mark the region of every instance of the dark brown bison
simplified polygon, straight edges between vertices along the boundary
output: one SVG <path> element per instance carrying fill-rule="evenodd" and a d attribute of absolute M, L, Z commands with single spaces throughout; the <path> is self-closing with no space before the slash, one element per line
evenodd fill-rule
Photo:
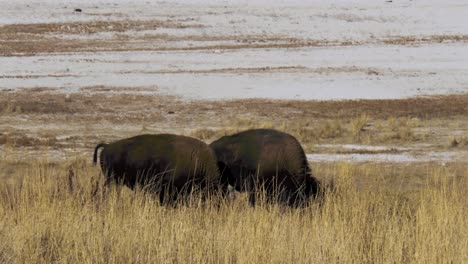
<path fill-rule="evenodd" d="M 93 162 L 97 163 L 98 148 L 103 148 L 100 155 L 100 164 L 106 179 L 106 185 L 113 181 L 124 184 L 132 189 L 137 185 L 158 193 L 160 202 L 174 202 L 180 194 L 189 194 L 196 188 L 203 194 L 211 193 L 217 190 L 219 183 L 219 174 L 214 153 L 204 142 L 189 137 L 170 134 L 159 134 L 157 135 L 141 135 L 121 140 L 108 144 L 99 144 L 95 147 Z"/>
<path fill-rule="evenodd" d="M 272 129 L 252 129 L 229 136 L 224 136 L 209 145 L 216 153 L 218 166 L 221 174 L 221 183 L 226 190 L 228 184 L 232 185 L 237 191 L 248 191 L 250 204 L 255 205 L 256 190 L 264 190 L 268 201 L 276 200 L 291 205 L 298 205 L 305 204 L 311 196 L 317 196 L 321 190 L 321 186 L 318 180 L 312 176 L 305 153 L 297 139 L 291 135 Z"/>

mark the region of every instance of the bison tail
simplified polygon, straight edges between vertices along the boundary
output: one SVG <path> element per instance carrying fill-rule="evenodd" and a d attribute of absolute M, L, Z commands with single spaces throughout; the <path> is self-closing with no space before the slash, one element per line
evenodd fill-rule
<path fill-rule="evenodd" d="M 93 159 L 93 165 L 96 165 L 97 163 L 97 156 L 99 148 L 106 146 L 108 144 L 101 143 L 99 144 L 95 147 Z"/>

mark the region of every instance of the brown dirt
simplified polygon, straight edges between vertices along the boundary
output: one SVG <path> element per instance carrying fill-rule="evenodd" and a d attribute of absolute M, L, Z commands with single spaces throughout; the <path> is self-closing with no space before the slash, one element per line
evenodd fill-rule
<path fill-rule="evenodd" d="M 347 73 L 360 72 L 369 75 L 382 75 L 383 73 L 381 69 L 366 67 L 347 66 L 341 67 L 326 67 L 310 68 L 302 66 L 275 66 L 269 67 L 257 67 L 235 68 L 222 68 L 218 69 L 198 70 L 170 70 L 148 71 L 126 71 L 121 73 L 126 74 L 132 73 L 155 74 L 204 74 L 215 73 L 234 74 L 257 73 L 273 73 L 277 72 L 300 73 L 315 73 L 319 74 L 342 73 Z"/>
<path fill-rule="evenodd" d="M 141 94 L 128 94 L 133 89 L 100 86 L 83 88 L 81 92 L 67 95 L 55 92 L 43 87 L 18 91 L 0 91 L 0 146 L 7 146 L 16 151 L 22 150 L 29 152 L 31 147 L 38 149 L 51 147 L 58 150 L 72 148 L 85 148 L 88 152 L 97 142 L 108 141 L 144 133 L 158 133 L 165 132 L 190 135 L 209 142 L 220 136 L 245 129 L 259 127 L 275 128 L 286 131 L 296 136 L 304 145 L 307 151 L 316 151 L 312 145 L 319 143 L 343 144 L 348 143 L 381 144 L 430 144 L 438 148 L 467 149 L 466 136 L 454 136 L 453 131 L 466 135 L 468 131 L 468 94 L 393 100 L 300 101 L 278 100 L 188 101 L 175 97 Z M 148 91 L 143 87 L 140 91 Z M 330 150 L 334 153 L 340 150 Z"/>
<path fill-rule="evenodd" d="M 23 24 L 11 24 L 0 27 L 0 35 L 15 35 L 30 34 L 37 35 L 54 33 L 69 34 L 90 34 L 100 32 L 118 32 L 135 31 L 159 28 L 190 28 L 201 27 L 203 25 L 182 23 L 170 20 L 155 20 L 141 21 L 123 20 L 121 21 L 97 21 L 77 22 L 45 23 Z"/>
<path fill-rule="evenodd" d="M 44 87 L 29 89 L 22 91 L 0 91 L 0 112 L 4 113 L 11 112 L 38 114 L 63 113 L 84 114 L 91 114 L 115 112 L 117 107 L 126 112 L 119 111 L 119 115 L 123 114 L 133 118 L 133 112 L 146 109 L 150 112 L 164 112 L 173 111 L 179 113 L 200 113 L 213 111 L 217 114 L 242 113 L 258 116 L 270 116 L 274 114 L 275 118 L 291 118 L 291 115 L 304 117 L 323 118 L 353 118 L 366 115 L 372 118 L 407 117 L 430 118 L 449 118 L 457 116 L 468 116 L 468 94 L 426 97 L 419 97 L 406 99 L 386 100 L 357 100 L 323 101 L 279 100 L 257 99 L 217 101 L 187 101 L 171 96 L 127 94 L 114 94 L 98 95 L 91 92 L 132 91 L 154 91 L 154 88 L 136 88 L 93 86 L 80 89 L 86 93 L 65 94 L 57 93 L 50 93 L 48 88 Z"/>
<path fill-rule="evenodd" d="M 416 37 L 412 36 L 393 36 L 385 38 L 362 41 L 354 41 L 350 40 L 338 41 L 319 39 L 306 39 L 281 36 L 259 35 L 236 35 L 220 36 L 203 34 L 197 35 L 176 35 L 156 33 L 152 34 L 136 35 L 132 32 L 160 28 L 170 28 L 177 29 L 206 27 L 205 25 L 197 24 L 192 21 L 166 20 L 120 20 L 116 21 L 98 21 L 59 23 L 13 24 L 0 27 L 0 56 L 29 56 L 41 53 L 114 51 L 156 51 L 179 50 L 222 50 L 245 49 L 288 48 L 362 45 L 371 44 L 402 45 L 418 45 L 431 43 L 452 42 L 468 42 L 468 35 L 432 35 Z M 111 32 L 115 34 L 109 38 L 94 38 L 84 39 L 79 36 L 91 36 L 99 32 Z"/>

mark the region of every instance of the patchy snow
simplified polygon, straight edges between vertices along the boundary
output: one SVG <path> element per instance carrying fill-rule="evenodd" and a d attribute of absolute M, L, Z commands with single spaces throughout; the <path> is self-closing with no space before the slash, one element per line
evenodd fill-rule
<path fill-rule="evenodd" d="M 193 17 L 202 22 L 214 26 L 209 29 L 219 33 L 230 34 L 241 31 L 243 33 L 260 33 L 291 34 L 317 38 L 334 39 L 339 38 L 372 37 L 386 35 L 461 34 L 467 33 L 466 14 L 467 2 L 462 0 L 439 1 L 435 0 L 415 1 L 408 0 L 388 2 L 384 0 L 325 1 L 319 0 L 238 0 L 234 1 L 222 0 L 173 0 L 169 1 L 123 0 L 100 0 L 90 1 L 70 0 L 66 1 L 48 0 L 1 0 L 0 24 L 78 21 L 86 21 L 100 19 L 110 20 L 121 19 L 149 19 L 169 17 L 181 18 Z M 72 12 L 76 8 L 81 8 L 83 12 Z"/>
<path fill-rule="evenodd" d="M 468 152 L 450 152 L 426 152 L 421 154 L 401 153 L 362 154 L 307 154 L 307 159 L 312 162 L 337 162 L 341 161 L 350 162 L 380 162 L 401 163 L 424 162 L 434 162 L 438 163 L 457 162 L 466 162 L 466 157 L 468 156 Z"/>
<path fill-rule="evenodd" d="M 99 20 L 160 20 L 191 21 L 204 27 L 179 29 L 159 28 L 137 32 L 125 32 L 135 37 L 147 34 L 159 34 L 171 36 L 209 36 L 221 37 L 218 41 L 195 41 L 188 39 L 174 41 L 158 40 L 172 47 L 190 47 L 194 45 L 210 45 L 235 44 L 243 36 L 286 39 L 291 38 L 329 42 L 355 42 L 360 44 L 344 46 L 331 45 L 291 48 L 277 47 L 180 51 L 171 50 L 165 51 L 81 52 L 44 54 L 34 56 L 0 57 L 0 89 L 18 89 L 34 87 L 56 87 L 65 92 L 78 91 L 83 87 L 99 85 L 121 87 L 157 87 L 153 93 L 176 95 L 190 99 L 232 99 L 255 98 L 290 99 L 388 99 L 418 96 L 468 92 L 468 52 L 466 41 L 427 42 L 418 44 L 386 44 L 385 40 L 394 37 L 468 36 L 468 1 L 388 1 L 366 0 L 357 1 L 243 0 L 235 1 L 219 0 L 135 1 L 126 0 L 68 1 L 45 0 L 41 1 L 12 1 L 0 0 L 0 29 L 2 24 L 67 22 Z M 56 36 L 65 39 L 110 39 L 116 34 L 111 32 L 99 32 L 87 35 L 72 34 Z M 81 8 L 83 12 L 74 12 L 74 8 Z"/>
<path fill-rule="evenodd" d="M 350 150 L 365 151 L 406 151 L 410 150 L 410 148 L 397 146 L 389 146 L 369 145 L 345 144 L 341 145 L 331 144 L 316 144 L 318 145 L 314 145 L 314 147 L 320 148 L 324 148 L 331 149 L 329 148 L 340 149 Z"/>
<path fill-rule="evenodd" d="M 468 92 L 468 51 L 465 44 L 410 47 L 383 47 L 379 46 L 320 48 L 301 48 L 289 50 L 239 50 L 217 53 L 210 51 L 126 52 L 76 53 L 72 54 L 42 55 L 27 57 L 0 57 L 0 88 L 12 89 L 38 87 L 54 87 L 69 91 L 79 91 L 80 87 L 95 86 L 99 85 L 121 87 L 159 87 L 158 92 L 193 99 L 273 98 L 278 99 L 351 99 L 398 98 L 414 96 Z M 292 67 L 291 70 L 274 70 L 276 67 Z M 272 70 L 254 70 L 268 67 Z M 428 53 L 432 53 L 431 59 L 427 58 Z"/>

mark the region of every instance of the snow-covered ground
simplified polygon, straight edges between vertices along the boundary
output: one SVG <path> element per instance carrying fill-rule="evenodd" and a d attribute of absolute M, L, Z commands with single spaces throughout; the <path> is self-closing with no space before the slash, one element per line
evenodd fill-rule
<path fill-rule="evenodd" d="M 369 162 L 378 163 L 382 162 L 387 163 L 402 163 L 425 162 L 445 163 L 454 162 L 465 162 L 466 157 L 468 156 L 468 152 L 459 152 L 444 151 L 440 152 L 426 152 L 417 155 L 413 153 L 379 153 L 363 154 L 359 153 L 341 154 L 328 153 L 314 154 L 307 154 L 308 160 L 312 162 L 353 162 L 360 163 Z"/>
<path fill-rule="evenodd" d="M 137 38 L 147 36 L 165 36 L 162 40 L 149 40 L 136 50 L 68 52 L 52 52 L 0 57 L 0 89 L 18 89 L 36 87 L 53 87 L 65 92 L 79 91 L 82 87 L 97 86 L 130 87 L 152 87 L 144 91 L 199 99 L 269 98 L 280 99 L 324 99 L 401 98 L 414 96 L 468 92 L 468 1 L 325 1 L 283 1 L 279 0 L 231 1 L 200 0 L 168 1 L 27 1 L 0 1 L 0 25 L 36 23 L 62 23 L 82 21 L 163 20 L 194 23 L 201 27 L 173 28 L 162 27 L 137 31 L 119 32 L 105 31 L 85 34 L 56 32 L 46 34 L 62 40 L 112 40 L 118 33 Z M 74 8 L 81 8 L 83 12 L 74 12 Z"/>
<path fill-rule="evenodd" d="M 398 98 L 419 95 L 428 95 L 464 92 L 468 91 L 468 51 L 467 44 L 453 44 L 450 48 L 440 44 L 420 47 L 396 47 L 376 46 L 325 48 L 302 48 L 290 50 L 238 50 L 215 53 L 211 51 L 133 52 L 122 52 L 46 55 L 27 57 L 0 57 L 3 76 L 0 80 L 0 87 L 9 88 L 55 87 L 69 91 L 78 91 L 82 87 L 102 85 L 120 87 L 157 87 L 160 93 L 205 99 L 253 98 L 265 97 L 279 99 L 321 99 Z"/>

